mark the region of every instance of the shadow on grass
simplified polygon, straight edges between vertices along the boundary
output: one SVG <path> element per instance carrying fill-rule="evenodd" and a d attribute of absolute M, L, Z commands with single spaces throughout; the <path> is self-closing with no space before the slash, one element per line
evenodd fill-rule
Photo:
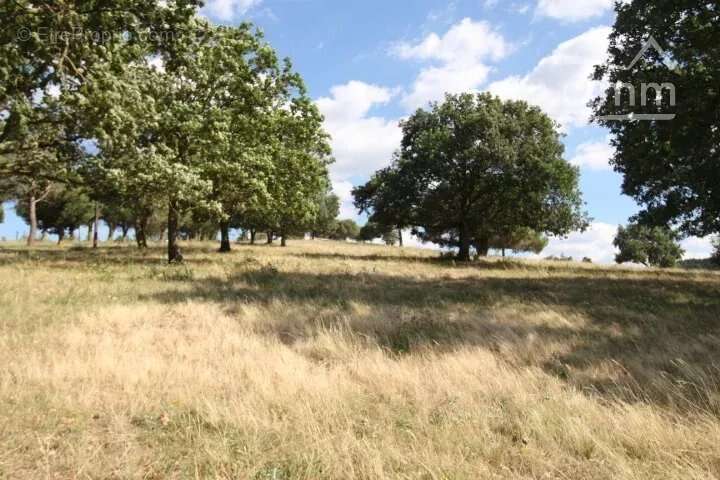
<path fill-rule="evenodd" d="M 551 275 L 521 278 L 499 276 L 426 279 L 370 273 L 316 273 L 285 272 L 242 258 L 245 263 L 227 277 L 183 277 L 184 283 L 166 282 L 162 290 L 140 295 L 138 300 L 181 305 L 192 300 L 216 303 L 234 314 L 243 304 L 272 305 L 279 301 L 299 310 L 297 326 L 271 320 L 258 326 L 260 333 L 291 343 L 327 328 L 347 329 L 397 355 L 423 351 L 444 352 L 466 347 L 478 346 L 498 352 L 514 352 L 507 359 L 517 366 L 536 366 L 572 385 L 605 398 L 647 402 L 672 408 L 702 408 L 720 416 L 720 279 L 681 272 L 635 272 L 626 276 L 616 270 L 580 269 L 560 263 Z M 61 268 L 63 262 L 164 265 L 164 248 L 155 246 L 143 254 L 129 253 L 130 246 L 95 250 L 0 250 L 0 265 L 31 260 L 55 262 Z M 446 266 L 453 264 L 436 258 L 375 255 L 366 256 L 288 252 L 289 256 L 312 259 L 421 261 Z M 522 268 L 532 270 L 534 265 L 488 260 L 458 268 Z M 192 267 L 192 255 L 215 251 L 209 245 L 184 247 Z M 541 320 L 547 313 L 559 315 L 560 321 Z M 368 306 L 365 312 L 357 311 L 357 304 Z M 497 317 L 502 308 L 511 312 Z M 536 268 L 548 272 L 546 264 Z"/>
<path fill-rule="evenodd" d="M 527 279 L 509 278 L 449 279 L 434 281 L 376 274 L 316 274 L 279 272 L 268 266 L 224 279 L 214 278 L 198 280 L 186 291 L 170 289 L 142 298 L 169 304 L 179 304 L 193 300 L 219 303 L 232 311 L 241 304 L 268 304 L 280 300 L 300 309 L 309 305 L 318 312 L 310 328 L 306 325 L 293 332 L 269 322 L 262 332 L 290 343 L 321 328 L 346 328 L 397 355 L 429 349 L 438 353 L 468 346 L 480 346 L 497 351 L 510 344 L 510 350 L 522 353 L 512 360 L 519 366 L 538 366 L 572 385 L 609 399 L 621 398 L 628 401 L 642 401 L 680 408 L 702 408 L 720 415 L 720 405 L 717 401 L 720 358 L 720 283 L 695 281 L 688 278 L 624 278 L 583 275 Z M 538 342 L 568 347 L 548 358 L 528 357 L 523 361 L 522 351 L 534 337 Z M 574 323 L 545 323 L 522 320 L 547 311 L 585 319 Z M 518 310 L 518 319 L 499 323 L 493 319 L 493 312 L 508 305 Z M 357 303 L 371 306 L 370 316 L 382 316 L 369 321 L 352 310 Z M 348 315 L 321 315 L 323 310 L 339 309 Z M 609 364 L 615 374 L 606 373 Z"/>

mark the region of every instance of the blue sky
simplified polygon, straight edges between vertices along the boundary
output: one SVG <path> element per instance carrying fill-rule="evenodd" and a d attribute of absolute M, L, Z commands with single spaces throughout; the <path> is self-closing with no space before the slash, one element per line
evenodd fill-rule
<path fill-rule="evenodd" d="M 326 128 L 332 136 L 336 162 L 330 170 L 336 191 L 343 200 L 342 216 L 355 217 L 349 194 L 351 187 L 366 180 L 373 171 L 388 164 L 401 139 L 397 122 L 416 108 L 449 92 L 489 90 L 505 98 L 519 98 L 538 105 L 562 125 L 567 159 L 581 168 L 584 198 L 594 222 L 589 232 L 553 240 L 544 255 L 562 253 L 578 257 L 587 256 L 606 263 L 613 257 L 612 239 L 618 224 L 624 223 L 638 209 L 632 200 L 620 194 L 621 177 L 611 170 L 607 161 L 612 153 L 605 130 L 589 125 L 587 102 L 603 87 L 588 80 L 594 65 L 604 60 L 608 33 L 613 21 L 612 0 L 459 0 L 448 2 L 429 0 L 360 1 L 300 0 L 209 0 L 202 13 L 216 23 L 234 24 L 247 19 L 259 25 L 279 54 L 290 57 L 326 117 Z M 12 238 L 25 228 L 6 207 L 6 223 L 0 226 L 0 235 Z M 709 240 L 690 239 L 684 243 L 689 257 L 709 256 Z"/>

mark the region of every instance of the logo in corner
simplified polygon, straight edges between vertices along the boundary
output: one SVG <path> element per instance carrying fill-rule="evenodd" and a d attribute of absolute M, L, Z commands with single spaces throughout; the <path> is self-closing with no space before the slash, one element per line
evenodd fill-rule
<path fill-rule="evenodd" d="M 662 104 L 664 90 L 668 92 L 668 104 L 672 107 L 676 107 L 676 90 L 675 85 L 669 82 L 640 83 L 640 106 L 645 107 L 648 103 L 648 93 L 651 89 L 654 93 L 654 97 L 651 101 L 656 105 Z M 666 121 L 676 119 L 676 113 L 636 113 L 632 112 L 627 114 L 598 116 L 598 120 L 631 121 Z M 670 69 L 675 68 L 666 60 L 666 53 L 657 40 L 651 35 L 629 65 L 620 68 L 621 70 L 628 71 L 633 69 L 644 57 L 647 51 L 652 48 L 657 52 L 663 64 Z M 619 82 L 611 87 L 614 91 L 615 106 L 619 108 L 622 104 L 622 93 L 625 89 L 628 93 L 630 107 L 636 107 L 636 94 L 637 90 L 635 85 Z"/>

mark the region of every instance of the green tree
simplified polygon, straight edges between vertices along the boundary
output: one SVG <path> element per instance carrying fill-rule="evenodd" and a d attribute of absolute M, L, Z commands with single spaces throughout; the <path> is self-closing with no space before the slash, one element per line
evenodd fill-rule
<path fill-rule="evenodd" d="M 385 244 L 389 246 L 394 246 L 400 242 L 400 237 L 397 230 L 393 227 L 389 227 L 381 225 L 372 221 L 368 221 L 360 230 L 357 236 L 357 241 L 370 242 L 376 239 L 382 239 Z"/>
<path fill-rule="evenodd" d="M 149 202 L 151 206 L 166 205 L 167 219 L 168 262 L 182 262 L 178 241 L 182 217 L 188 210 L 202 210 L 210 214 L 220 215 L 220 204 L 212 197 L 212 181 L 206 177 L 208 159 L 214 153 L 208 150 L 206 131 L 206 91 L 203 74 L 195 66 L 196 57 L 204 52 L 205 45 L 213 41 L 213 29 L 199 18 L 191 24 L 193 34 L 177 35 L 163 47 L 164 68 L 157 70 L 143 61 L 125 69 L 121 78 L 112 70 L 98 71 L 92 83 L 83 90 L 88 100 L 85 105 L 86 119 L 100 150 L 94 166 L 97 176 L 113 184 L 124 200 L 139 199 Z"/>
<path fill-rule="evenodd" d="M 353 240 L 358 238 L 361 230 L 355 221 L 351 219 L 345 219 L 337 222 L 330 236 L 331 239 L 344 241 L 349 239 L 353 239 Z"/>
<path fill-rule="evenodd" d="M 320 209 L 320 201 L 322 193 L 327 191 L 330 183 L 327 169 L 332 160 L 330 156 L 331 150 L 328 141 L 328 136 L 322 128 L 324 119 L 314 103 L 301 91 L 299 95 L 291 99 L 285 108 L 279 108 L 274 113 L 273 173 L 269 182 L 270 196 L 271 200 L 265 209 L 266 222 L 281 236 L 281 243 L 284 247 L 288 236 L 311 230 Z"/>
<path fill-rule="evenodd" d="M 382 228 L 382 236 L 386 235 L 391 230 L 396 230 L 397 241 L 403 246 L 403 229 L 411 226 L 412 216 L 412 204 L 407 201 L 415 186 L 414 177 L 405 177 L 397 171 L 397 158 L 395 163 L 391 166 L 376 172 L 366 184 L 354 188 L 352 192 L 355 206 L 361 214 L 365 213 L 369 215 L 368 221 Z"/>
<path fill-rule="evenodd" d="M 36 205 L 37 222 L 40 229 L 44 231 L 58 236 L 58 243 L 62 242 L 67 233 L 71 236 L 83 225 L 87 225 L 94 214 L 94 204 L 82 189 L 56 187 L 51 189 L 44 200 Z M 29 206 L 25 203 L 16 203 L 16 213 L 28 223 L 30 214 Z"/>
<path fill-rule="evenodd" d="M 596 67 L 594 77 L 608 82 L 612 87 L 592 103 L 596 122 L 610 129 L 615 154 L 612 160 L 615 170 L 623 175 L 622 191 L 644 207 L 638 219 L 644 223 L 661 226 L 677 225 L 683 234 L 704 236 L 720 232 L 720 149 L 720 118 L 717 113 L 720 105 L 720 51 L 720 25 L 717 2 L 632 0 L 628 2 L 616 2 L 616 20 L 611 34 L 607 62 Z M 602 119 L 608 115 L 626 115 L 630 113 L 675 114 L 673 121 L 621 121 Z M 651 36 L 658 42 L 664 54 L 651 47 L 633 68 L 626 69 Z M 671 84 L 659 92 L 650 88 L 647 105 L 640 105 L 643 85 Z M 623 88 L 619 104 L 614 98 L 618 84 L 632 85 L 635 92 Z M 677 105 L 673 107 L 671 99 L 676 95 Z"/>
<path fill-rule="evenodd" d="M 319 237 L 329 237 L 335 226 L 340 210 L 340 200 L 338 196 L 332 193 L 324 192 L 318 197 L 318 209 L 315 220 L 312 227 L 311 233 L 313 239 Z"/>
<path fill-rule="evenodd" d="M 526 228 L 516 228 L 508 234 L 494 235 L 490 241 L 490 248 L 494 249 L 498 249 L 502 251 L 502 255 L 504 258 L 507 250 L 511 250 L 517 252 L 531 252 L 539 255 L 548 245 L 548 238 L 539 232 Z"/>
<path fill-rule="evenodd" d="M 624 227 L 620 226 L 613 244 L 620 250 L 616 257 L 616 263 L 622 263 L 631 262 L 638 263 L 648 266 L 654 266 L 666 268 L 675 266 L 685 253 L 678 243 L 678 234 L 665 227 L 651 227 L 635 223 Z"/>
<path fill-rule="evenodd" d="M 504 102 L 489 94 L 447 95 L 443 103 L 432 103 L 429 111 L 420 109 L 402 124 L 403 134 L 402 146 L 391 169 L 387 190 L 397 199 L 396 203 L 410 208 L 409 223 L 420 239 L 458 248 L 458 259 L 469 260 L 471 246 L 475 245 L 480 255 L 487 255 L 493 235 L 522 227 L 547 234 L 562 235 L 587 226 L 578 185 L 579 171 L 562 158 L 564 150 L 556 124 L 539 109 L 517 101 Z"/>
<path fill-rule="evenodd" d="M 77 149 L 84 132 L 77 128 L 82 113 L 70 106 L 84 100 L 80 90 L 93 76 L 97 66 L 119 70 L 131 60 L 142 58 L 147 50 L 146 45 L 160 41 L 167 36 L 176 33 L 179 26 L 194 15 L 199 2 L 192 0 L 149 1 L 119 0 L 110 3 L 102 0 L 14 0 L 0 2 L 0 18 L 4 19 L 0 35 L 0 110 L 4 113 L 0 118 L 0 176 L 28 177 L 38 181 L 77 181 L 74 170 L 78 156 L 66 154 Z"/>
<path fill-rule="evenodd" d="M 229 233 L 233 218 L 237 218 L 256 208 L 260 208 L 271 201 L 269 188 L 270 176 L 274 174 L 274 159 L 278 147 L 277 110 L 295 104 L 306 95 L 300 75 L 292 71 L 290 60 L 279 61 L 275 52 L 264 40 L 261 34 L 248 23 L 236 27 L 222 27 L 209 29 L 211 40 L 201 45 L 201 55 L 195 55 L 188 76 L 194 79 L 205 106 L 197 139 L 203 152 L 204 162 L 203 176 L 212 183 L 212 199 L 219 203 L 222 210 L 219 224 L 221 235 L 220 252 L 228 252 L 231 248 Z"/>

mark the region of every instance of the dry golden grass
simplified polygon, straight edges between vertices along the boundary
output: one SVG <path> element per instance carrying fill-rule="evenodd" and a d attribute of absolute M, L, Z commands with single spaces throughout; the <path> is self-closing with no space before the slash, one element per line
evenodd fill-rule
<path fill-rule="evenodd" d="M 720 276 L 712 272 L 646 271 L 552 263 L 488 260 L 469 267 L 436 260 L 430 251 L 320 242 L 292 242 L 290 248 L 236 246 L 232 255 L 215 254 L 213 245 L 196 245 L 186 250 L 187 266 L 166 267 L 159 248 L 143 254 L 131 248 L 115 247 L 92 251 L 42 247 L 29 252 L 21 247 L 0 249 L 0 479 L 29 478 L 409 479 L 550 478 L 584 479 L 717 478 L 720 474 Z"/>

